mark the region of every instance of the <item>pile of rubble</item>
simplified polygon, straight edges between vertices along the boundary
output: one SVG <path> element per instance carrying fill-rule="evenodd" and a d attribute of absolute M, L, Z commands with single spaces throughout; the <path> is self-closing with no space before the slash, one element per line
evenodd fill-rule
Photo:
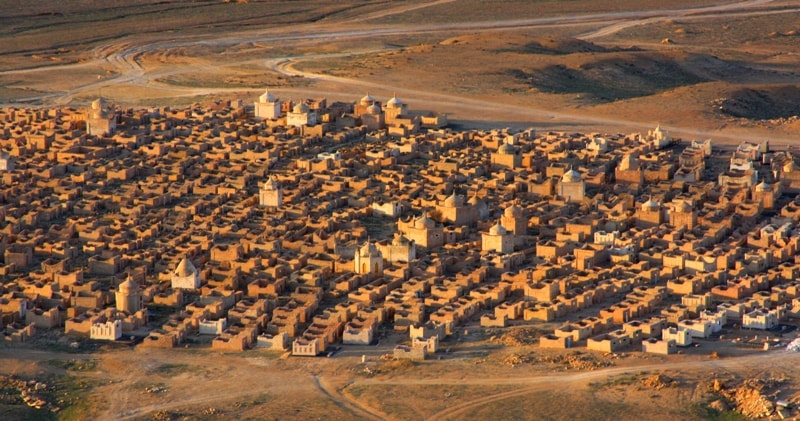
<path fill-rule="evenodd" d="M 542 355 L 537 357 L 537 362 L 556 364 L 570 370 L 589 371 L 613 365 L 610 361 L 603 360 L 590 353 L 584 353 L 579 351 L 575 351 L 569 354 Z"/>
<path fill-rule="evenodd" d="M 171 421 L 183 418 L 181 415 L 170 412 L 165 410 L 160 410 L 162 411 L 157 411 L 152 414 L 151 419 L 154 421 Z"/>
<path fill-rule="evenodd" d="M 33 380 L 26 381 L 13 376 L 0 376 L 0 389 L 9 390 L 16 390 L 18 394 L 18 399 L 28 406 L 37 409 L 45 409 L 52 412 L 58 412 L 61 408 L 50 403 L 46 399 L 45 395 L 49 390 L 48 385 L 44 383 Z M 7 396 L 13 399 L 15 397 Z"/>
<path fill-rule="evenodd" d="M 519 328 L 511 329 L 498 335 L 492 336 L 488 340 L 490 343 L 501 344 L 505 346 L 522 346 L 536 344 L 542 335 L 542 332 L 534 328 L 523 327 L 525 328 Z"/>
<path fill-rule="evenodd" d="M 223 412 L 218 409 L 213 407 L 208 407 L 210 408 L 205 409 L 200 413 L 203 415 L 221 415 L 222 413 Z"/>
<path fill-rule="evenodd" d="M 762 418 L 767 417 L 773 414 L 775 410 L 774 400 L 777 396 L 777 387 L 785 383 L 786 379 L 770 377 L 766 379 L 748 379 L 743 381 L 740 385 L 728 388 L 724 383 L 715 380 L 713 387 L 724 399 L 725 401 L 715 402 L 715 406 L 722 408 L 730 408 L 748 418 Z"/>
<path fill-rule="evenodd" d="M 153 394 L 166 392 L 168 390 L 166 387 L 155 385 L 157 386 L 150 386 L 145 388 L 145 392 Z"/>
<path fill-rule="evenodd" d="M 788 344 L 786 348 L 789 351 L 796 352 L 800 352 L 800 338 L 797 338 Z"/>
<path fill-rule="evenodd" d="M 733 390 L 733 393 L 729 394 L 729 398 L 735 405 L 736 411 L 749 418 L 759 418 L 766 417 L 772 414 L 774 410 L 774 406 L 770 399 L 762 393 L 762 390 L 755 388 L 746 386 L 742 386 Z"/>
<path fill-rule="evenodd" d="M 667 376 L 662 374 L 656 374 L 649 376 L 642 379 L 641 383 L 644 387 L 651 388 L 656 390 L 660 390 L 666 387 L 672 387 L 678 385 L 678 381 Z"/>
<path fill-rule="evenodd" d="M 503 360 L 503 364 L 509 366 L 514 367 L 534 361 L 530 354 L 526 355 L 518 354 L 508 354 Z"/>

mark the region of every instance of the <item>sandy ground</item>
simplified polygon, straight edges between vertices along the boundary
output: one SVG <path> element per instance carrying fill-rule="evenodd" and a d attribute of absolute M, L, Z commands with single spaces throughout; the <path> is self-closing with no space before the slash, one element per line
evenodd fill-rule
<path fill-rule="evenodd" d="M 699 385 L 711 378 L 731 379 L 774 377 L 797 379 L 800 372 L 797 354 L 780 349 L 765 352 L 757 348 L 741 348 L 724 341 L 701 341 L 702 349 L 689 348 L 683 355 L 655 356 L 635 352 L 616 355 L 576 351 L 601 364 L 592 369 L 568 368 L 560 364 L 539 362 L 510 365 L 504 363 L 509 355 L 553 356 L 560 353 L 531 346 L 496 347 L 480 337 L 449 344 L 452 354 L 442 354 L 446 359 L 407 364 L 383 360 L 376 356 L 388 351 L 398 336 L 377 347 L 349 347 L 332 358 L 284 358 L 273 352 L 251 351 L 240 353 L 220 354 L 201 349 L 164 350 L 116 348 L 90 353 L 66 353 L 38 349 L 5 347 L 0 350 L 0 373 L 32 378 L 49 374 L 69 374 L 89 382 L 93 387 L 87 397 L 86 415 L 99 420 L 151 419 L 154 414 L 193 417 L 233 416 L 239 419 L 262 419 L 268 415 L 275 419 L 418 419 L 433 420 L 456 419 L 494 419 L 499 413 L 511 420 L 516 411 L 503 409 L 510 403 L 549 411 L 568 402 L 596 403 L 611 414 L 624 408 L 638 415 L 656 414 L 662 403 L 673 399 L 682 406 L 667 415 L 677 419 L 693 419 L 692 405 L 702 404 L 708 398 Z M 655 373 L 666 373 L 679 382 L 680 387 L 648 392 L 637 384 L 642 377 Z M 67 371 L 53 367 L 52 362 L 77 360 L 96 362 L 92 368 L 84 371 Z M 782 399 L 793 398 L 800 389 L 793 379 L 782 387 Z M 562 414 L 554 413 L 549 419 L 569 419 L 580 411 L 576 409 Z M 361 362 L 360 352 L 369 353 L 367 364 Z M 548 396 L 546 404 L 529 398 Z M 718 358 L 710 357 L 712 349 L 718 352 Z M 635 395 L 649 396 L 644 401 Z M 633 378 L 632 383 L 619 381 Z"/>

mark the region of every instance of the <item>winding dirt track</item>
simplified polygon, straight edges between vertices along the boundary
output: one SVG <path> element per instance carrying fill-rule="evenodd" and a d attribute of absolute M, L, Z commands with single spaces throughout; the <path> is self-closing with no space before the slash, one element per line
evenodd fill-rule
<path fill-rule="evenodd" d="M 763 371 L 777 370 L 795 378 L 800 372 L 797 363 L 800 354 L 779 350 L 718 359 L 662 362 L 645 362 L 581 372 L 542 373 L 519 371 L 511 375 L 474 375 L 456 370 L 446 371 L 434 378 L 423 378 L 399 375 L 393 377 L 359 378 L 345 372 L 357 359 L 294 359 L 278 366 L 276 361 L 257 356 L 218 355 L 209 366 L 207 356 L 181 352 L 119 350 L 97 355 L 48 352 L 28 350 L 22 353 L 13 349 L 0 349 L 0 372 L 18 375 L 21 369 L 39 372 L 49 359 L 94 359 L 98 361 L 97 370 L 80 374 L 98 382 L 95 394 L 106 397 L 104 411 L 96 416 L 100 420 L 125 420 L 141 418 L 155 412 L 226 405 L 266 394 L 272 399 L 291 399 L 297 395 L 313 400 L 328 400 L 357 419 L 383 420 L 392 419 L 391 415 L 366 404 L 346 391 L 352 387 L 389 386 L 407 387 L 440 385 L 491 386 L 514 386 L 513 390 L 487 394 L 471 400 L 456 401 L 449 407 L 428 416 L 428 420 L 464 419 L 480 406 L 545 391 L 562 392 L 585 389 L 590 382 L 602 382 L 611 377 L 647 371 L 697 373 L 726 372 L 752 376 L 758 367 Z M 182 374 L 156 375 L 159 366 L 167 361 L 171 364 L 191 368 Z M 168 390 L 162 394 L 144 395 L 143 388 L 161 381 Z M 331 369 L 331 363 L 340 368 Z"/>
<path fill-rule="evenodd" d="M 585 14 L 567 16 L 508 20 L 502 21 L 449 23 L 436 25 L 403 25 L 363 27 L 367 20 L 454 1 L 440 0 L 420 5 L 407 5 L 351 19 L 347 22 L 360 24 L 360 29 L 343 30 L 343 24 L 307 25 L 201 36 L 194 35 L 166 39 L 150 36 L 138 38 L 134 36 L 100 45 L 93 50 L 93 60 L 83 63 L 1 72 L 0 75 L 57 72 L 81 67 L 100 66 L 113 67 L 115 76 L 74 87 L 64 92 L 53 92 L 25 98 L 20 101 L 37 101 L 60 106 L 70 104 L 76 97 L 123 85 L 132 85 L 161 92 L 170 97 L 186 97 L 248 91 L 240 88 L 200 88 L 169 85 L 158 81 L 162 77 L 200 71 L 211 66 L 177 64 L 154 69 L 143 67 L 139 60 L 144 54 L 162 53 L 178 48 L 202 46 L 227 47 L 247 43 L 272 43 L 290 47 L 310 42 L 324 43 L 330 40 L 340 41 L 363 38 L 379 39 L 391 36 L 439 32 L 482 32 L 560 26 L 580 27 L 590 25 L 596 28 L 579 36 L 584 39 L 598 39 L 630 27 L 674 18 L 701 19 L 797 12 L 800 8 L 775 9 L 763 8 L 773 0 L 751 0 L 717 6 L 668 10 L 651 10 Z M 651 121 L 642 122 L 627 118 L 596 117 L 576 112 L 556 112 L 535 104 L 522 106 L 476 99 L 458 95 L 418 90 L 355 79 L 300 71 L 294 66 L 299 62 L 388 51 L 394 47 L 377 49 L 263 59 L 250 59 L 225 65 L 259 64 L 268 69 L 286 76 L 302 77 L 323 82 L 340 92 L 329 92 L 341 97 L 343 91 L 360 91 L 366 89 L 397 93 L 409 101 L 452 114 L 458 119 L 469 119 L 489 111 L 499 112 L 542 125 L 602 125 L 626 128 L 649 126 Z M 737 140 L 752 140 L 750 135 L 701 131 L 693 128 L 663 125 L 677 135 L 692 137 L 724 137 Z M 274 89 L 281 94 L 320 96 L 326 93 L 312 88 Z M 795 139 L 771 137 L 774 142 L 794 143 Z"/>

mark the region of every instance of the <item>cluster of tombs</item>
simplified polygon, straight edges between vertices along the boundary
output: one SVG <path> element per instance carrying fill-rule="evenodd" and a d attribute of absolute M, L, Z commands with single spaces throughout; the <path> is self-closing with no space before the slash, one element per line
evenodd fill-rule
<path fill-rule="evenodd" d="M 615 349 L 640 340 L 650 349 L 678 345 L 729 322 L 767 329 L 800 309 L 796 288 L 800 175 L 792 153 L 770 151 L 768 143 L 739 145 L 727 159 L 712 154 L 711 141 L 680 143 L 658 127 L 646 134 L 612 135 L 501 130 L 453 132 L 439 114 L 414 112 L 395 96 L 384 104 L 369 95 L 352 104 L 323 100 L 281 101 L 267 91 L 251 106 L 235 100 L 185 108 L 119 109 L 99 99 L 88 109 L 0 109 L 0 255 L 0 307 L 4 339 L 24 342 L 41 329 L 61 329 L 68 335 L 98 339 L 144 338 L 139 346 L 172 348 L 207 334 L 213 349 L 238 351 L 251 348 L 290 349 L 297 355 L 318 355 L 334 344 L 367 344 L 375 342 L 381 325 L 410 333 L 410 342 L 394 351 L 398 358 L 424 358 L 460 325 L 476 318 L 485 326 L 505 326 L 515 320 L 557 322 L 580 310 L 595 309 L 598 316 L 567 324 L 542 340 L 542 346 L 570 347 L 584 340 L 591 349 Z M 724 171 L 714 171 L 713 159 L 726 161 Z"/>

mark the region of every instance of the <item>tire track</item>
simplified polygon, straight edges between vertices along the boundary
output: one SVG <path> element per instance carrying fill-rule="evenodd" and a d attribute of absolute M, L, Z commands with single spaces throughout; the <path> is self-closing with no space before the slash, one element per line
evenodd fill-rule
<path fill-rule="evenodd" d="M 314 375 L 313 380 L 318 389 L 328 398 L 333 401 L 336 405 L 348 410 L 357 416 L 362 417 L 362 419 L 370 419 L 380 421 L 389 419 L 388 415 L 362 404 L 355 400 L 350 399 L 342 393 L 326 384 L 324 382 L 319 376 Z"/>

